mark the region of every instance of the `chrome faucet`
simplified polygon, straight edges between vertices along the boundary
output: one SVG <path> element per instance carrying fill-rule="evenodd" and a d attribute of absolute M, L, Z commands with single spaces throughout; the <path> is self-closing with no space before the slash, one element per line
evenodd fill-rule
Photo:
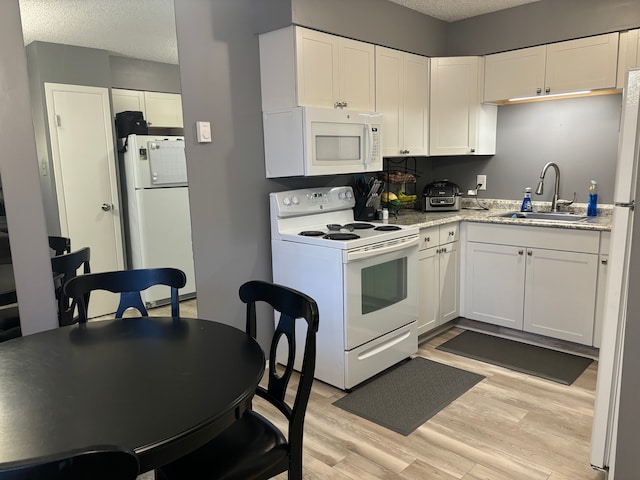
<path fill-rule="evenodd" d="M 545 175 L 549 167 L 553 167 L 555 171 L 555 175 L 554 194 L 552 199 L 551 208 L 551 212 L 557 212 L 558 205 L 571 205 L 575 201 L 576 197 L 576 193 L 574 191 L 574 197 L 572 201 L 564 200 L 559 199 L 560 172 L 559 168 L 557 164 L 553 162 L 548 162 L 543 168 L 540 175 L 540 180 L 535 191 L 536 195 L 542 195 L 544 190 L 544 181 Z"/>

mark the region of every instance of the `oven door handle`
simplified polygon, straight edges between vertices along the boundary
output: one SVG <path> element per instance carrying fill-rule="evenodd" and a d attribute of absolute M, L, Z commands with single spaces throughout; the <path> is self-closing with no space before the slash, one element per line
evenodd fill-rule
<path fill-rule="evenodd" d="M 419 236 L 410 236 L 412 237 L 407 237 L 401 241 L 392 243 L 389 245 L 377 248 L 358 250 L 346 253 L 346 263 L 365 259 L 384 254 L 390 253 L 409 248 L 418 244 L 419 240 Z"/>

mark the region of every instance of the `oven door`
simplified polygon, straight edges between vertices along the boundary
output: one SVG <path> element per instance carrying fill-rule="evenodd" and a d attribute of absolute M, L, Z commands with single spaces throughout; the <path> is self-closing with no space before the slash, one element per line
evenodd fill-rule
<path fill-rule="evenodd" d="M 417 289 L 418 236 L 411 236 L 376 246 L 346 252 L 344 265 L 345 273 L 345 350 L 351 350 L 385 334 L 417 320 L 418 314 Z"/>

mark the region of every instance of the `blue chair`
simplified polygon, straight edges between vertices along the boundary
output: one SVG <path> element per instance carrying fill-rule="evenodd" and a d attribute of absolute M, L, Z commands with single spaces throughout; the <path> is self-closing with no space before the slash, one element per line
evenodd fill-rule
<path fill-rule="evenodd" d="M 87 321 L 87 299 L 91 291 L 98 290 L 104 290 L 120 294 L 120 300 L 115 317 L 120 319 L 127 308 L 135 308 L 144 316 L 148 316 L 147 310 L 142 301 L 140 292 L 152 286 L 159 285 L 169 286 L 171 290 L 171 313 L 174 318 L 179 317 L 179 302 L 178 289 L 186 286 L 186 275 L 181 270 L 174 268 L 150 268 L 96 273 L 78 276 L 64 284 L 64 293 L 75 301 L 78 307 L 79 322 L 83 323 Z"/>
<path fill-rule="evenodd" d="M 247 305 L 246 332 L 256 338 L 256 302 L 265 302 L 281 314 L 270 348 L 267 388 L 258 387 L 256 394 L 273 404 L 288 421 L 288 434 L 286 438 L 280 430 L 266 418 L 254 411 L 249 411 L 227 429 L 202 447 L 171 463 L 156 470 L 158 480 L 174 480 L 192 478 L 204 479 L 245 480 L 267 479 L 286 471 L 290 480 L 302 480 L 302 464 L 304 419 L 314 375 L 316 352 L 316 336 L 319 320 L 317 304 L 313 299 L 300 292 L 283 286 L 261 281 L 251 281 L 241 286 L 239 293 L 242 301 Z M 296 348 L 295 325 L 306 321 L 306 335 L 301 370 L 293 407 L 285 402 L 285 395 L 292 372 Z M 276 347 L 283 336 L 287 339 L 288 351 L 284 371 L 276 367 Z M 263 322 L 272 323 L 272 317 L 267 316 Z"/>
<path fill-rule="evenodd" d="M 23 462 L 19 464 L 3 464 L 0 468 L 0 480 L 129 480 L 134 480 L 139 472 L 139 465 L 136 455 L 132 452 L 119 449 L 115 447 L 99 446 L 70 452 L 64 452 L 56 456 L 45 458 L 39 458 Z"/>

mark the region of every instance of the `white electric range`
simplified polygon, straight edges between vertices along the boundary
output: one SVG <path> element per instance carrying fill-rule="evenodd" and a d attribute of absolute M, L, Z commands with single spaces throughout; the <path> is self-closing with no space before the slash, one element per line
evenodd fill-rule
<path fill-rule="evenodd" d="M 307 293 L 318 303 L 320 319 L 317 341 L 316 378 L 342 389 L 349 389 L 398 362 L 417 352 L 417 275 L 418 231 L 417 227 L 354 221 L 353 209 L 355 201 L 351 186 L 294 190 L 270 193 L 273 281 Z M 305 332 L 297 332 L 301 340 Z"/>

